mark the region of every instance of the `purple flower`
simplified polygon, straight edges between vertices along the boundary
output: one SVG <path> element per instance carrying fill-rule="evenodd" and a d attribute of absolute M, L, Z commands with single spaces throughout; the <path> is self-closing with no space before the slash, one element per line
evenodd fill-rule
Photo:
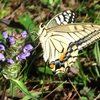
<path fill-rule="evenodd" d="M 26 57 L 30 56 L 30 52 L 25 52 L 27 53 L 22 53 L 17 56 L 16 59 L 17 60 L 26 60 Z"/>
<path fill-rule="evenodd" d="M 28 45 L 24 46 L 22 51 L 25 52 L 23 53 L 30 52 L 33 48 L 34 47 L 30 44 L 26 44 Z"/>
<path fill-rule="evenodd" d="M 4 62 L 5 61 L 5 57 L 1 52 L 0 54 L 0 60 Z"/>
<path fill-rule="evenodd" d="M 22 59 L 26 60 L 26 55 L 23 53 L 19 54 L 16 58 L 16 60 L 24 60 Z"/>
<path fill-rule="evenodd" d="M 10 43 L 11 44 L 15 44 L 16 41 L 14 37 L 9 37 L 8 40 Z"/>
<path fill-rule="evenodd" d="M 6 31 L 2 33 L 2 34 L 6 40 L 8 37 L 8 32 Z"/>
<path fill-rule="evenodd" d="M 31 56 L 30 55 L 30 52 L 26 52 L 23 54 L 27 57 Z"/>
<path fill-rule="evenodd" d="M 24 32 L 21 32 L 22 37 L 25 38 L 27 36 L 27 32 L 26 31 L 22 31 Z"/>
<path fill-rule="evenodd" d="M 0 44 L 0 51 L 3 50 L 5 51 L 5 46 L 2 44 Z"/>
<path fill-rule="evenodd" d="M 10 58 L 6 60 L 8 61 L 7 62 L 10 64 L 14 64 L 14 61 Z"/>

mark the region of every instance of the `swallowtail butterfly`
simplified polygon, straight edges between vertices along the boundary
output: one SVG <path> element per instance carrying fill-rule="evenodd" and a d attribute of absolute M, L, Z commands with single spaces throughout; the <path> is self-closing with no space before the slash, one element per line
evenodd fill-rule
<path fill-rule="evenodd" d="M 48 61 L 52 70 L 53 71 L 57 73 L 62 72 L 66 72 L 68 67 L 71 67 L 74 62 L 76 61 L 79 49 L 80 50 L 88 46 L 93 43 L 97 40 L 100 39 L 100 25 L 89 23 L 74 23 L 76 18 L 76 14 L 72 11 L 69 10 L 62 12 L 53 17 L 46 25 L 40 24 L 40 29 L 38 33 L 36 34 L 39 36 L 39 40 L 42 46 L 43 50 L 43 57 L 45 62 Z"/>

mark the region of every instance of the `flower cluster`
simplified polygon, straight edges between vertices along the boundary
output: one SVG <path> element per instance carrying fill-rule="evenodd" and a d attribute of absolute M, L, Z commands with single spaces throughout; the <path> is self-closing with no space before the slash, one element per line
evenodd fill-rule
<path fill-rule="evenodd" d="M 16 36 L 23 38 L 25 38 L 27 36 L 27 32 L 25 31 L 23 31 L 20 35 L 14 34 L 13 32 L 14 36 L 9 36 L 8 32 L 3 32 L 3 33 L 4 40 L 5 38 L 7 42 L 11 45 L 16 45 L 17 44 L 16 40 Z M 22 59 L 26 60 L 26 57 L 30 56 L 30 52 L 33 48 L 31 44 L 29 44 L 25 45 L 22 49 L 22 53 L 21 53 L 17 55 L 13 55 L 16 56 L 16 60 L 24 60 Z M 0 54 L 0 59 L 2 62 L 6 61 L 10 64 L 14 64 L 14 62 L 12 58 L 5 59 L 7 58 L 1 53 Z M 6 52 L 6 50 L 5 45 L 1 43 L 0 46 L 0 51 L 2 51 Z M 14 49 L 16 49 L 15 53 L 16 52 L 18 47 Z M 19 47 L 18 51 L 20 49 Z M 13 51 L 12 53 L 14 53 Z M 8 50 L 8 52 L 9 52 L 9 51 Z"/>
<path fill-rule="evenodd" d="M 16 60 L 24 60 L 22 59 L 26 60 L 26 57 L 30 56 L 30 52 L 33 48 L 31 44 L 28 44 L 24 46 L 22 50 L 22 53 L 17 56 L 16 55 Z"/>
<path fill-rule="evenodd" d="M 27 35 L 27 32 L 25 31 L 21 32 L 21 34 L 18 34 L 14 32 L 10 33 L 12 34 L 10 36 L 7 31 L 3 32 L 2 34 L 6 43 L 5 44 L 1 43 L 0 44 L 0 62 L 4 62 L 3 67 L 4 65 L 3 70 L 4 70 L 3 73 L 6 73 L 6 78 L 9 73 L 11 75 L 8 75 L 12 77 L 11 73 L 12 74 L 11 70 L 14 68 L 14 70 L 16 73 L 15 69 L 16 71 L 20 65 L 21 67 L 21 62 L 22 60 L 26 60 L 26 58 L 30 56 L 30 52 L 32 51 L 33 47 L 31 44 L 26 44 L 25 46 L 25 39 Z M 14 74 L 14 72 L 12 73 Z"/>

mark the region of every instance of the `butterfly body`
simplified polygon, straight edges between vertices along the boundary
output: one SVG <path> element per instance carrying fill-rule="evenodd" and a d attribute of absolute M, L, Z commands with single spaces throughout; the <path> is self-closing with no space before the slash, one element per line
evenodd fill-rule
<path fill-rule="evenodd" d="M 75 61 L 76 60 L 78 55 L 78 51 L 84 48 L 93 43 L 97 40 L 100 39 L 100 25 L 93 24 L 89 23 L 79 24 L 81 23 L 72 23 L 57 25 L 58 24 L 56 21 L 56 23 L 52 28 L 50 24 L 53 20 L 55 21 L 56 15 L 49 23 L 49 24 L 42 26 L 40 24 L 40 29 L 38 35 L 39 35 L 39 39 L 41 43 L 43 50 L 43 57 L 45 62 L 48 61 L 49 61 L 50 66 L 53 71 L 56 71 L 56 73 L 63 72 L 65 72 L 67 68 L 71 66 Z M 73 14 L 72 15 L 73 17 Z"/>

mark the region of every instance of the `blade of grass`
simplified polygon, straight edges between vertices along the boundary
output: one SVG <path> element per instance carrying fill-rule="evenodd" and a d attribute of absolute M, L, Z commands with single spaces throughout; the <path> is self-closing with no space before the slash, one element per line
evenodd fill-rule
<path fill-rule="evenodd" d="M 95 56 L 96 61 L 100 67 L 100 52 L 99 43 L 97 42 L 96 41 L 93 52 Z"/>
<path fill-rule="evenodd" d="M 29 92 L 26 87 L 22 81 L 19 81 L 14 79 L 10 79 L 10 80 L 12 83 L 13 84 L 18 87 L 21 91 L 31 98 L 33 98 L 34 100 L 38 100 L 30 93 Z"/>

